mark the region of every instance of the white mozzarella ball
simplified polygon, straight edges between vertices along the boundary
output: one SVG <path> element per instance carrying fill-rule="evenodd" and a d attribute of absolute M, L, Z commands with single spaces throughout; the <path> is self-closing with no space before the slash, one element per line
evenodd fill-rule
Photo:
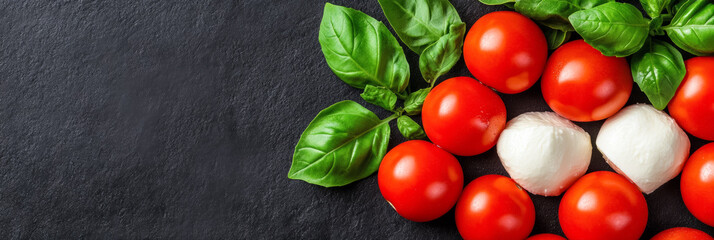
<path fill-rule="evenodd" d="M 650 105 L 644 104 L 636 104 L 623 109 L 605 122 L 601 128 L 596 140 L 597 147 L 610 166 L 638 186 L 641 191 L 648 194 L 679 174 L 689 153 L 690 142 L 685 132 L 676 124 L 675 120 L 665 113 L 656 109 Z"/>
<path fill-rule="evenodd" d="M 590 162 L 592 150 L 592 146 L 589 134 L 581 128 L 570 121 L 552 112 L 528 112 L 520 115 L 509 121 L 500 136 L 497 145 L 497 153 L 503 165 L 511 178 L 528 191 L 534 194 L 548 196 L 555 196 L 559 195 L 581 176 L 586 172 Z"/>

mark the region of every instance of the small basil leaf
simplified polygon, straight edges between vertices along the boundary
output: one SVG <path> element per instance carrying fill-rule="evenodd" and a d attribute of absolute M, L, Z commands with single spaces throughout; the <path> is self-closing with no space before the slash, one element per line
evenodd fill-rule
<path fill-rule="evenodd" d="M 387 19 L 401 40 L 415 53 L 420 54 L 430 45 L 437 41 L 449 32 L 449 26 L 462 22 L 457 12 L 451 3 L 447 0 L 379 0 L 379 3 Z"/>
<path fill-rule="evenodd" d="M 367 85 L 364 90 L 364 92 L 360 95 L 363 99 L 369 103 L 379 106 L 387 110 L 394 110 L 397 100 L 397 95 L 388 89 L 382 87 L 378 87 L 371 85 Z"/>
<path fill-rule="evenodd" d="M 426 135 L 422 127 L 408 116 L 404 115 L 397 118 L 397 125 L 400 132 L 404 137 L 410 140 L 421 139 L 426 138 Z"/>
<path fill-rule="evenodd" d="M 640 88 L 646 95 L 655 108 L 661 110 L 665 108 L 674 95 L 686 72 L 683 58 L 679 51 L 673 46 L 668 43 L 661 41 L 652 39 L 642 50 L 633 55 L 631 62 L 631 69 L 633 78 Z"/>
<path fill-rule="evenodd" d="M 408 115 L 415 115 L 421 113 L 422 106 L 425 99 L 431 89 L 429 88 L 425 88 L 416 91 L 408 95 L 408 96 L 404 103 L 405 106 L 404 109 Z"/>
<path fill-rule="evenodd" d="M 509 3 L 513 3 L 516 1 L 514 0 L 478 0 L 482 3 L 486 5 L 499 5 Z"/>
<path fill-rule="evenodd" d="M 543 31 L 546 38 L 548 45 L 549 50 L 553 50 L 557 48 L 561 45 L 569 40 L 573 32 L 569 31 L 565 32 L 560 30 L 549 28 L 544 28 Z"/>
<path fill-rule="evenodd" d="M 714 54 L 714 4 L 709 0 L 687 0 L 684 4 L 679 7 L 669 26 L 663 27 L 670 39 L 679 47 L 686 51 L 699 56 Z"/>
<path fill-rule="evenodd" d="M 649 22 L 644 18 L 639 10 L 630 4 L 614 2 L 610 2 L 590 9 L 578 11 L 569 16 L 569 19 L 575 29 L 583 38 L 588 43 L 593 47 L 597 49 L 604 55 L 622 57 L 630 55 L 638 51 L 643 45 L 649 33 Z"/>
<path fill-rule="evenodd" d="M 653 18 L 649 23 L 650 35 L 656 36 L 659 35 L 663 35 L 665 34 L 663 28 L 662 30 L 661 26 L 663 22 L 663 18 L 660 16 Z"/>
<path fill-rule="evenodd" d="M 433 82 L 440 76 L 448 72 L 456 63 L 461 57 L 465 31 L 465 24 L 461 22 L 451 27 L 450 32 L 442 37 L 424 50 L 420 56 L 419 61 L 420 70 L 424 79 L 429 83 Z"/>
<path fill-rule="evenodd" d="M 653 19 L 659 16 L 660 16 L 661 12 L 670 5 L 671 1 L 672 0 L 640 0 L 640 2 L 643 8 L 648 15 Z"/>
<path fill-rule="evenodd" d="M 338 77 L 351 86 L 362 89 L 368 84 L 387 88 L 397 93 L 404 91 L 408 84 L 410 70 L 403 51 L 396 39 L 382 23 L 359 11 L 349 8 L 333 5 L 328 2 L 325 6 L 319 33 L 319 41 L 321 45 L 322 51 L 329 66 Z"/>
<path fill-rule="evenodd" d="M 382 159 L 386 152 L 390 135 L 390 128 L 388 124 L 394 117 L 381 120 L 373 113 L 355 102 L 347 100 L 335 104 L 323 110 L 315 117 L 302 134 L 296 146 L 291 167 L 288 174 L 288 178 L 303 180 L 310 183 L 326 187 L 342 186 L 371 175 L 377 170 Z"/>
<path fill-rule="evenodd" d="M 568 16 L 577 11 L 582 10 L 574 1 L 564 0 L 518 0 L 515 4 L 515 10 L 520 13 L 529 17 L 550 28 L 551 28 L 563 31 L 573 31 L 573 28 L 568 20 Z"/>

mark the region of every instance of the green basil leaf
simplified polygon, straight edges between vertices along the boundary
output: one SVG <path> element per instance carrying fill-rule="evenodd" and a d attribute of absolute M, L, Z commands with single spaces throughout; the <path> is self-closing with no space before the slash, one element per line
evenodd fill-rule
<path fill-rule="evenodd" d="M 425 99 L 431 89 L 429 88 L 425 88 L 416 91 L 408 95 L 408 96 L 404 103 L 404 109 L 408 115 L 415 115 L 421 113 L 422 106 Z"/>
<path fill-rule="evenodd" d="M 597 6 L 610 2 L 614 2 L 616 0 L 574 0 L 581 9 L 590 9 Z"/>
<path fill-rule="evenodd" d="M 574 30 L 569 21 L 568 16 L 577 11 L 582 9 L 574 1 L 566 0 L 518 0 L 515 4 L 515 10 L 520 13 L 531 18 L 548 27 L 551 28 L 563 31 L 572 31 Z"/>
<path fill-rule="evenodd" d="M 351 86 L 362 89 L 368 84 L 387 88 L 396 93 L 404 91 L 408 84 L 410 70 L 403 51 L 396 39 L 382 23 L 359 11 L 349 8 L 333 5 L 328 2 L 325 6 L 319 33 L 319 40 L 328 65 L 338 77 Z"/>
<path fill-rule="evenodd" d="M 573 13 L 584 9 L 588 9 L 615 0 L 517 0 L 514 7 L 516 11 L 537 21 L 541 24 L 550 28 L 565 32 L 574 30 L 569 21 L 568 17 Z"/>
<path fill-rule="evenodd" d="M 651 39 L 642 50 L 633 55 L 631 62 L 631 69 L 633 78 L 640 88 L 646 95 L 656 109 L 663 110 L 672 98 L 685 75 L 686 72 L 683 58 L 679 51 L 673 46 L 668 43 L 662 41 Z"/>
<path fill-rule="evenodd" d="M 400 132 L 404 137 L 410 140 L 421 139 L 426 138 L 426 135 L 422 127 L 412 119 L 408 116 L 404 115 L 397 118 L 397 125 Z"/>
<path fill-rule="evenodd" d="M 582 36 L 584 40 L 603 54 L 607 56 L 613 56 L 622 57 L 630 55 L 638 51 L 643 45 L 649 33 L 649 22 L 644 18 L 639 10 L 630 4 L 614 2 L 610 2 L 590 9 L 578 11 L 569 16 L 569 19 L 576 31 Z"/>
<path fill-rule="evenodd" d="M 671 0 L 640 0 L 640 2 L 642 6 L 645 11 L 651 18 L 655 18 L 659 16 L 660 16 L 661 12 L 669 6 L 671 2 Z"/>
<path fill-rule="evenodd" d="M 669 26 L 663 27 L 669 37 L 676 45 L 686 51 L 699 56 L 714 54 L 714 3 L 709 0 L 687 0 L 684 4 L 679 7 Z"/>
<path fill-rule="evenodd" d="M 557 48 L 561 45 L 569 40 L 573 32 L 569 31 L 565 32 L 560 30 L 549 28 L 544 28 L 543 31 L 546 38 L 548 45 L 549 50 L 553 50 Z"/>
<path fill-rule="evenodd" d="M 379 106 L 385 109 L 390 111 L 394 110 L 397 100 L 397 95 L 388 89 L 382 87 L 378 87 L 371 85 L 367 85 L 364 90 L 364 92 L 360 95 L 363 99 L 369 103 Z"/>
<path fill-rule="evenodd" d="M 465 30 L 465 24 L 461 22 L 451 27 L 449 33 L 445 35 L 424 50 L 420 56 L 419 61 L 420 70 L 424 79 L 429 83 L 433 82 L 440 76 L 448 72 L 456 63 L 460 59 L 462 52 Z"/>
<path fill-rule="evenodd" d="M 379 0 L 379 3 L 387 19 L 401 40 L 414 52 L 421 55 L 424 50 L 449 32 L 449 26 L 462 22 L 457 12 L 451 3 L 447 0 Z"/>
<path fill-rule="evenodd" d="M 514 0 L 478 0 L 482 3 L 486 5 L 500 5 L 508 3 L 513 3 L 516 1 Z"/>
<path fill-rule="evenodd" d="M 674 12 L 673 10 L 672 14 L 676 14 L 681 7 L 682 6 L 688 1 L 686 0 L 680 0 L 679 2 L 674 5 Z"/>
<path fill-rule="evenodd" d="M 366 177 L 375 172 L 387 150 L 390 133 L 389 121 L 393 120 L 395 116 L 381 120 L 373 113 L 355 102 L 347 100 L 335 104 L 323 110 L 315 117 L 302 134 L 296 146 L 291 167 L 288 174 L 288 178 L 303 180 L 310 183 L 326 187 L 342 186 Z"/>

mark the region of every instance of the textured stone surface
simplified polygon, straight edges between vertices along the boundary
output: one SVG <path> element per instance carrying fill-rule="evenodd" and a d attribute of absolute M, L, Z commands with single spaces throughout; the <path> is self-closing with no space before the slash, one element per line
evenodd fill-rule
<path fill-rule="evenodd" d="M 324 61 L 317 39 L 324 0 L 276 1 L 255 0 L 178 2 L 166 1 L 10 1 L 0 3 L 0 239 L 154 238 L 323 239 L 459 239 L 452 212 L 433 222 L 413 223 L 399 217 L 380 196 L 375 175 L 344 187 L 327 189 L 287 178 L 294 146 L 303 130 L 318 111 L 342 99 L 353 99 L 385 118 L 388 113 L 362 101 L 358 90 L 347 86 L 332 73 Z M 647 197 L 650 213 L 645 239 L 668 227 L 691 226 L 714 234 L 714 229 L 696 221 L 682 203 L 676 178 Z M 485 174 L 506 174 L 493 149 L 479 156 L 460 158 L 467 182 Z M 525 111 L 548 111 L 537 85 L 523 94 L 503 95 L 510 119 Z M 534 197 L 537 215 L 534 233 L 549 232 L 561 234 L 557 218 L 558 197 Z M 474 0 L 453 0 L 453 4 L 469 27 L 484 13 L 505 8 L 485 6 Z M 333 2 L 358 9 L 382 21 L 386 21 L 376 1 L 342 1 Z M 413 88 L 423 85 L 417 66 L 417 55 L 406 49 L 412 72 Z M 596 150 L 589 171 L 611 170 Z M 446 77 L 469 75 L 462 59 Z M 601 122 L 579 124 L 594 138 Z M 647 101 L 635 88 L 629 104 Z M 403 141 L 394 125 L 391 147 Z M 704 144 L 701 140 L 692 139 L 693 150 Z"/>

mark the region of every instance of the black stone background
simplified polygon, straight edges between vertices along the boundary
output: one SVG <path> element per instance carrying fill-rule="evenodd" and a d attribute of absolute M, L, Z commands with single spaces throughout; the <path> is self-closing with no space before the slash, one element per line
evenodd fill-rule
<path fill-rule="evenodd" d="M 344 187 L 329 189 L 286 178 L 295 145 L 303 129 L 320 110 L 340 100 L 350 99 L 361 103 L 383 118 L 390 114 L 363 101 L 359 96 L 360 91 L 343 84 L 329 69 L 319 48 L 318 33 L 324 1 L 311 0 L 155 1 L 21 1 L 7 0 L 0 2 L 0 239 L 121 239 L 142 238 L 229 239 L 459 239 L 452 212 L 430 223 L 413 223 L 398 216 L 380 195 L 375 175 Z M 695 220 L 685 207 L 678 191 L 678 177 L 646 197 L 650 215 L 643 239 L 669 227 L 690 226 L 714 234 L 714 229 Z M 537 217 L 533 233 L 561 233 L 557 218 L 558 197 L 533 196 Z M 538 84 L 522 94 L 501 95 L 507 107 L 509 119 L 527 111 L 547 111 Z M 506 174 L 493 150 L 474 157 L 460 157 L 467 183 L 484 174 Z M 486 6 L 474 0 L 452 0 L 455 7 L 469 27 L 485 13 L 506 8 Z M 333 3 L 355 8 L 386 22 L 376 0 L 364 1 L 340 0 Z M 418 56 L 404 47 L 411 66 L 412 89 L 424 85 L 417 66 Z M 589 171 L 611 170 L 595 150 Z M 446 77 L 470 75 L 461 59 Z M 602 122 L 579 123 L 594 139 Z M 390 148 L 404 141 L 393 124 Z M 635 87 L 629 103 L 646 102 L 644 95 Z M 693 151 L 705 142 L 692 138 Z"/>

